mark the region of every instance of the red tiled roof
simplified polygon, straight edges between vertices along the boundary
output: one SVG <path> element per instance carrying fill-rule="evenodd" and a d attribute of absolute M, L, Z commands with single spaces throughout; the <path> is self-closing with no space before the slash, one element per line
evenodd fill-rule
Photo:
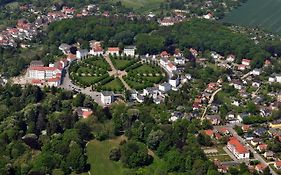
<path fill-rule="evenodd" d="M 230 144 L 235 147 L 235 149 L 238 153 L 242 154 L 250 152 L 245 148 L 244 144 L 243 146 L 236 137 L 231 137 L 228 143 L 229 144 Z"/>
<path fill-rule="evenodd" d="M 274 166 L 281 167 L 281 161 L 277 161 L 273 163 L 276 165 Z"/>
<path fill-rule="evenodd" d="M 36 66 L 28 68 L 31 70 L 44 71 L 48 71 L 46 70 L 50 71 L 54 71 L 58 69 L 55 67 L 49 67 L 39 66 Z"/>
<path fill-rule="evenodd" d="M 258 171 L 263 171 L 267 166 L 267 165 L 263 163 L 260 163 L 256 165 L 255 169 Z"/>
<path fill-rule="evenodd" d="M 108 50 L 110 52 L 115 52 L 121 50 L 117 47 L 109 47 Z"/>
<path fill-rule="evenodd" d="M 42 80 L 38 79 L 32 79 L 31 83 L 34 84 L 41 84 L 42 82 Z"/>
<path fill-rule="evenodd" d="M 243 131 L 248 131 L 250 127 L 249 125 L 244 125 L 241 127 Z"/>
<path fill-rule="evenodd" d="M 94 112 L 90 111 L 83 111 L 82 116 L 83 114 L 83 118 L 87 118 Z"/>
<path fill-rule="evenodd" d="M 61 80 L 61 78 L 59 77 L 54 78 L 48 79 L 48 82 L 57 82 Z"/>
<path fill-rule="evenodd" d="M 252 61 L 249 59 L 242 59 L 242 62 L 246 62 L 250 63 Z"/>
<path fill-rule="evenodd" d="M 213 130 L 209 129 L 208 130 L 204 130 L 204 133 L 209 136 L 212 136 L 214 134 Z"/>
<path fill-rule="evenodd" d="M 225 133 L 229 132 L 227 128 L 223 127 L 224 128 L 219 128 L 219 132 L 224 133 Z"/>
<path fill-rule="evenodd" d="M 258 145 L 258 146 L 260 150 L 264 150 L 267 149 L 267 144 L 262 144 Z"/>
<path fill-rule="evenodd" d="M 217 139 L 223 138 L 222 137 L 219 133 L 215 133 L 216 140 Z"/>
<path fill-rule="evenodd" d="M 175 67 L 173 63 L 169 62 L 168 65 L 168 67 L 173 68 Z"/>

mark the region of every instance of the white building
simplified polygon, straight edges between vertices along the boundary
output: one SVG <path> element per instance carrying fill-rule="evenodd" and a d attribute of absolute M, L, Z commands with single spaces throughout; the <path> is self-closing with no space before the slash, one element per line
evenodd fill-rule
<path fill-rule="evenodd" d="M 81 50 L 77 50 L 76 53 L 76 57 L 79 59 L 85 58 L 89 53 L 87 49 L 79 49 Z"/>
<path fill-rule="evenodd" d="M 281 75 L 276 75 L 276 82 L 281 83 Z"/>
<path fill-rule="evenodd" d="M 173 87 L 177 87 L 178 86 L 180 82 L 179 77 L 175 77 L 177 78 L 172 78 L 169 80 L 169 84 Z"/>
<path fill-rule="evenodd" d="M 276 80 L 276 78 L 274 77 L 269 77 L 268 80 L 270 82 L 275 82 Z"/>
<path fill-rule="evenodd" d="M 246 66 L 250 66 L 251 60 L 249 59 L 242 59 L 242 64 Z"/>
<path fill-rule="evenodd" d="M 163 92 L 167 92 L 171 90 L 171 85 L 168 83 L 164 83 L 159 85 L 159 90 Z"/>
<path fill-rule="evenodd" d="M 136 48 L 135 46 L 127 46 L 126 48 L 125 46 L 123 53 L 124 51 L 124 55 L 134 57 L 135 56 L 135 52 Z"/>
<path fill-rule="evenodd" d="M 172 72 L 177 70 L 177 68 L 173 63 L 169 62 L 166 66 L 166 68 L 171 74 Z"/>
<path fill-rule="evenodd" d="M 111 105 L 109 104 L 113 103 L 114 99 L 114 95 L 113 92 L 109 91 L 105 91 L 101 93 L 101 102 L 105 105 Z"/>
<path fill-rule="evenodd" d="M 249 159 L 250 155 L 249 151 L 248 151 L 244 145 L 242 145 L 236 137 L 231 137 L 227 144 L 227 147 L 233 154 L 237 159 Z"/>
<path fill-rule="evenodd" d="M 181 57 L 175 57 L 174 59 L 174 63 L 180 65 L 186 64 L 185 63 L 185 59 Z"/>
<path fill-rule="evenodd" d="M 255 69 L 252 71 L 252 75 L 256 75 L 256 76 L 260 75 L 261 71 L 260 69 Z"/>
<path fill-rule="evenodd" d="M 117 55 L 118 57 L 120 50 L 118 47 L 110 47 L 109 49 L 108 47 L 107 54 L 110 55 Z"/>

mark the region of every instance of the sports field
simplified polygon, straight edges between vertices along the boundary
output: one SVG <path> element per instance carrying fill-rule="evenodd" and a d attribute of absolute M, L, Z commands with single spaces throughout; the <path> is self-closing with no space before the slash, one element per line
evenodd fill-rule
<path fill-rule="evenodd" d="M 228 14 L 227 13 L 226 17 L 221 21 L 240 25 L 255 27 L 259 27 L 265 30 L 276 33 L 281 34 L 281 0 L 249 0 L 241 6 L 236 9 L 235 9 Z"/>

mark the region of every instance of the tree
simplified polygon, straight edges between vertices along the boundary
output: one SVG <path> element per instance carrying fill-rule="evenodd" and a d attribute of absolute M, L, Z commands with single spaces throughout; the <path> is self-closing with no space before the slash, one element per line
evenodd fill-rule
<path fill-rule="evenodd" d="M 114 148 L 110 151 L 109 158 L 110 160 L 115 161 L 119 161 L 121 156 L 121 150 L 118 148 Z"/>
<path fill-rule="evenodd" d="M 74 172 L 79 173 L 83 172 L 84 168 L 85 166 L 86 168 L 86 161 L 87 161 L 86 157 L 83 153 L 83 151 L 81 147 L 76 142 L 72 142 L 70 145 L 70 149 L 69 153 L 66 158 L 67 167 L 72 171 L 76 171 Z"/>
<path fill-rule="evenodd" d="M 149 134 L 147 140 L 148 147 L 150 147 L 150 148 L 155 150 L 155 148 L 156 150 L 160 142 L 163 138 L 164 136 L 164 132 L 162 130 L 158 130 L 156 131 L 152 130 Z"/>
<path fill-rule="evenodd" d="M 133 168 L 145 166 L 151 164 L 153 160 L 152 156 L 148 155 L 148 151 L 144 144 L 140 143 L 141 142 L 128 141 L 128 142 L 122 145 L 121 148 L 121 160 L 124 164 L 130 168 Z"/>
<path fill-rule="evenodd" d="M 183 172 L 185 168 L 185 163 L 183 155 L 178 151 L 179 150 L 174 149 L 172 150 L 171 150 L 165 154 L 164 158 L 167 163 L 167 167 L 169 172 Z"/>

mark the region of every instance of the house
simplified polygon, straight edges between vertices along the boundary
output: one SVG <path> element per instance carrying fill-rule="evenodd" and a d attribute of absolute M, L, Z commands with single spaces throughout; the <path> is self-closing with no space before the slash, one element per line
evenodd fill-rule
<path fill-rule="evenodd" d="M 67 44 L 63 43 L 59 46 L 59 50 L 60 50 L 65 54 L 71 53 L 70 52 L 70 50 L 71 46 Z"/>
<path fill-rule="evenodd" d="M 171 90 L 171 85 L 168 83 L 164 83 L 159 85 L 159 90 L 165 93 Z"/>
<path fill-rule="evenodd" d="M 206 118 L 208 120 L 214 125 L 219 125 L 222 121 L 221 117 L 218 115 L 207 115 Z"/>
<path fill-rule="evenodd" d="M 117 55 L 118 57 L 120 50 L 118 47 L 109 47 L 107 51 L 107 54 L 110 55 Z"/>
<path fill-rule="evenodd" d="M 162 26 L 170 26 L 175 24 L 175 22 L 173 18 L 169 17 L 165 17 L 165 18 L 159 21 L 161 27 Z"/>
<path fill-rule="evenodd" d="M 240 90 L 243 88 L 243 84 L 240 80 L 236 79 L 234 79 L 234 81 L 233 79 L 231 84 L 233 85 L 235 89 Z"/>
<path fill-rule="evenodd" d="M 226 59 L 227 62 L 234 62 L 235 60 L 235 55 L 234 55 L 230 54 L 232 55 L 228 55 Z"/>
<path fill-rule="evenodd" d="M 87 118 L 93 114 L 93 111 L 91 109 L 82 107 L 78 107 L 76 111 L 78 116 L 80 117 Z"/>
<path fill-rule="evenodd" d="M 220 133 L 215 133 L 214 136 L 216 140 L 220 140 L 222 137 Z"/>
<path fill-rule="evenodd" d="M 163 58 L 169 58 L 170 56 L 168 52 L 167 51 L 163 51 L 160 53 L 160 57 Z"/>
<path fill-rule="evenodd" d="M 240 143 L 240 141 L 235 137 L 231 137 L 227 144 L 227 147 L 233 154 L 237 159 L 249 159 L 250 155 L 250 153 L 244 145 Z"/>
<path fill-rule="evenodd" d="M 254 138 L 253 134 L 247 133 L 244 135 L 244 137 L 246 141 L 250 141 L 254 139 Z"/>
<path fill-rule="evenodd" d="M 169 62 L 170 61 L 166 58 L 161 58 L 160 61 L 160 65 L 164 66 L 165 68 L 166 66 Z"/>
<path fill-rule="evenodd" d="M 218 130 L 221 134 L 226 135 L 230 133 L 228 129 L 224 127 L 220 128 Z"/>
<path fill-rule="evenodd" d="M 250 128 L 250 125 L 244 125 L 246 124 L 242 125 L 241 130 L 242 128 L 243 132 L 248 132 Z"/>
<path fill-rule="evenodd" d="M 259 74 L 260 76 L 261 70 L 259 69 L 255 69 L 252 71 L 252 75 L 258 76 Z"/>
<path fill-rule="evenodd" d="M 206 19 L 210 19 L 214 16 L 210 13 L 205 14 L 207 15 L 203 15 L 203 18 Z"/>
<path fill-rule="evenodd" d="M 262 143 L 264 141 L 262 139 L 258 138 L 253 138 L 250 143 L 252 144 L 250 145 L 256 146 Z"/>
<path fill-rule="evenodd" d="M 281 161 L 275 161 L 273 164 L 276 169 L 279 170 L 281 169 Z"/>
<path fill-rule="evenodd" d="M 90 42 L 90 47 L 92 48 L 89 53 L 89 54 L 94 55 L 102 55 L 104 52 L 104 50 L 101 45 L 101 43 L 102 42 L 93 40 L 91 41 Z"/>
<path fill-rule="evenodd" d="M 101 102 L 105 105 L 111 105 L 109 104 L 113 103 L 114 99 L 114 95 L 113 92 L 109 91 L 103 91 L 101 94 Z"/>
<path fill-rule="evenodd" d="M 276 81 L 276 78 L 271 76 L 268 78 L 269 83 L 270 81 L 271 83 Z"/>
<path fill-rule="evenodd" d="M 242 64 L 246 66 L 250 66 L 251 60 L 249 59 L 242 59 Z"/>
<path fill-rule="evenodd" d="M 267 166 L 267 165 L 263 163 L 260 163 L 255 166 L 255 170 L 260 173 L 264 173 L 263 172 Z"/>
<path fill-rule="evenodd" d="M 253 133 L 258 136 L 260 137 L 260 136 L 264 135 L 267 131 L 267 129 L 262 127 L 257 128 L 256 131 L 255 129 Z"/>
<path fill-rule="evenodd" d="M 174 59 L 174 63 L 180 65 L 184 65 L 185 63 L 185 59 L 182 57 L 175 57 Z"/>
<path fill-rule="evenodd" d="M 257 150 L 260 152 L 262 152 L 266 151 L 268 145 L 263 143 L 264 144 L 261 144 L 257 146 Z"/>
<path fill-rule="evenodd" d="M 214 134 L 213 130 L 209 129 L 208 130 L 204 130 L 204 134 L 211 137 L 211 139 L 214 135 Z"/>
<path fill-rule="evenodd" d="M 172 72 L 177 70 L 177 67 L 171 62 L 169 62 L 166 66 L 167 70 L 172 73 Z"/>
<path fill-rule="evenodd" d="M 246 65 L 242 64 L 239 64 L 238 66 L 238 70 L 244 71 L 246 69 Z"/>
<path fill-rule="evenodd" d="M 267 151 L 262 155 L 267 159 L 272 159 L 274 157 L 274 153 L 271 151 Z"/>
<path fill-rule="evenodd" d="M 179 85 L 180 81 L 179 77 L 171 77 L 173 78 L 169 79 L 169 84 L 173 87 L 177 87 Z"/>
<path fill-rule="evenodd" d="M 79 59 L 85 58 L 89 53 L 87 49 L 80 49 L 76 51 L 76 57 Z"/>
<path fill-rule="evenodd" d="M 136 98 L 137 102 L 142 103 L 144 102 L 144 97 L 142 95 L 138 94 L 137 94 Z"/>
<path fill-rule="evenodd" d="M 276 82 L 281 83 L 281 75 L 276 75 L 275 78 L 276 78 Z"/>
<path fill-rule="evenodd" d="M 135 46 L 127 46 L 125 47 L 123 52 L 125 53 L 123 54 L 129 56 L 134 57 L 135 56 L 135 52 L 136 48 Z"/>
<path fill-rule="evenodd" d="M 277 120 L 276 120 L 269 123 L 269 126 L 272 128 L 279 128 L 280 130 L 281 126 L 281 119 Z"/>

